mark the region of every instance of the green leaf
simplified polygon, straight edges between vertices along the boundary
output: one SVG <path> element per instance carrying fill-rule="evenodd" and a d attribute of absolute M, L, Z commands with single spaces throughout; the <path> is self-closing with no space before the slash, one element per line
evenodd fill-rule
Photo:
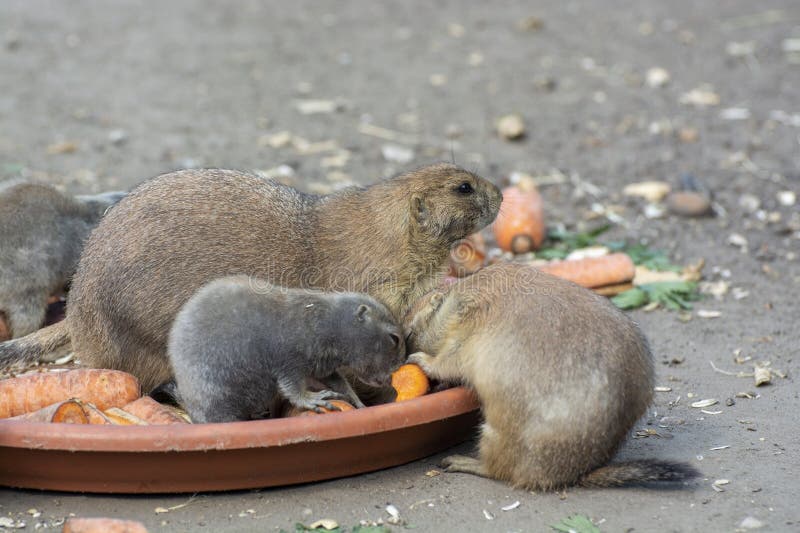
<path fill-rule="evenodd" d="M 594 525 L 589 518 L 583 515 L 574 515 L 567 518 L 563 519 L 558 523 L 549 525 L 551 528 L 562 533 L 602 533 L 601 530 Z"/>
<path fill-rule="evenodd" d="M 663 251 L 649 248 L 641 244 L 634 244 L 634 245 L 618 247 L 616 251 L 622 251 L 628 255 L 636 265 L 641 265 L 651 270 L 662 271 L 680 271 L 681 267 L 671 263 L 668 257 Z"/>
<path fill-rule="evenodd" d="M 631 309 L 643 306 L 651 302 L 657 302 L 671 310 L 688 310 L 693 308 L 691 302 L 701 299 L 696 282 L 678 281 L 664 281 L 640 285 L 611 298 L 612 303 L 622 309 Z"/>
<path fill-rule="evenodd" d="M 611 298 L 612 303 L 621 309 L 634 309 L 646 305 L 649 300 L 647 293 L 643 290 L 639 288 L 632 288 L 617 295 Z"/>
<path fill-rule="evenodd" d="M 557 259 L 563 259 L 567 257 L 568 251 L 563 249 L 553 248 L 547 248 L 536 251 L 536 257 L 542 259 L 550 260 Z"/>
<path fill-rule="evenodd" d="M 24 170 L 25 166 L 19 163 L 3 163 L 0 167 L 0 174 L 7 176 L 12 176 L 16 175 L 20 173 Z"/>
<path fill-rule="evenodd" d="M 363 526 L 359 525 L 352 528 L 352 533 L 391 533 L 391 529 L 387 527 L 382 525 L 368 526 Z"/>
<path fill-rule="evenodd" d="M 646 292 L 649 300 L 660 303 L 669 309 L 676 310 L 685 310 L 692 309 L 691 301 L 699 300 L 700 296 L 695 282 L 679 281 L 666 281 L 662 282 L 656 282 L 639 286 L 639 288 Z"/>
<path fill-rule="evenodd" d="M 542 248 L 536 252 L 536 257 L 544 259 L 563 259 L 571 252 L 577 249 L 588 247 L 597 243 L 597 237 L 609 229 L 612 225 L 604 225 L 580 233 L 568 232 L 554 229 L 549 231 L 547 240 Z"/>

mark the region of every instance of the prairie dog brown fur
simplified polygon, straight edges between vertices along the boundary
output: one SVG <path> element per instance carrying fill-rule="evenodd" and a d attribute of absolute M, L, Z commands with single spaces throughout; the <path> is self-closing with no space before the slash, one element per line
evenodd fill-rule
<path fill-rule="evenodd" d="M 48 298 L 63 291 L 75 269 L 86 237 L 97 224 L 106 210 L 124 196 L 122 192 L 73 197 L 48 184 L 21 180 L 9 180 L 0 184 L 0 310 L 8 324 L 12 338 L 22 337 L 40 328 L 44 321 Z"/>
<path fill-rule="evenodd" d="M 222 422 L 262 418 L 265 412 L 275 417 L 277 399 L 281 396 L 294 406 L 303 409 L 332 408 L 329 399 L 344 399 L 360 407 L 364 406 L 339 372 L 346 367 L 365 382 L 380 385 L 388 384 L 392 372 L 406 360 L 400 325 L 383 305 L 365 294 L 349 293 L 327 293 L 309 289 L 288 289 L 246 276 L 234 276 L 216 280 L 204 286 L 181 308 L 170 331 L 168 352 L 176 383 L 178 399 L 194 422 Z M 310 377 L 322 381 L 330 390 L 311 392 L 305 383 Z"/>
<path fill-rule="evenodd" d="M 394 316 L 400 318 L 409 304 L 438 283 L 452 243 L 489 224 L 495 218 L 502 198 L 498 188 L 487 181 L 454 165 L 438 163 L 361 188 L 352 188 L 327 196 L 310 195 L 251 174 L 224 170 L 186 170 L 159 176 L 137 187 L 106 216 L 87 241 L 69 294 L 66 324 L 11 346 L 0 345 L 0 362 L 16 357 L 38 358 L 43 351 L 71 339 L 73 349 L 87 366 L 125 370 L 135 375 L 146 392 L 172 377 L 166 354 L 168 331 L 181 306 L 204 284 L 216 278 L 238 274 L 251 275 L 287 287 L 368 293 L 385 305 Z"/>
<path fill-rule="evenodd" d="M 521 264 L 497 263 L 440 290 L 434 290 L 415 304 L 404 320 L 407 348 L 412 354 L 408 361 L 417 363 L 433 378 L 462 382 L 474 388 L 481 401 L 484 418 L 478 459 L 455 455 L 444 460 L 450 471 L 467 472 L 506 481 L 517 487 L 536 490 L 551 490 L 570 485 L 611 486 L 654 481 L 677 481 L 692 478 L 696 471 L 686 464 L 646 460 L 606 465 L 638 418 L 644 414 L 653 396 L 653 363 L 647 341 L 633 322 L 605 299 L 574 284 Z"/>

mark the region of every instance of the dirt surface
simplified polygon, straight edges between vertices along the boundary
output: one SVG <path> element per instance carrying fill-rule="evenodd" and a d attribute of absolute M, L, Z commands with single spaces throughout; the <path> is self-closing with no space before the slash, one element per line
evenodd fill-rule
<path fill-rule="evenodd" d="M 265 170 L 289 164 L 295 172 L 284 179 L 308 190 L 325 191 L 353 182 L 367 183 L 407 167 L 450 158 L 502 184 L 514 170 L 540 175 L 559 168 L 568 181 L 542 187 L 550 224 L 583 225 L 592 212 L 616 205 L 624 222 L 611 231 L 614 238 L 644 239 L 682 262 L 705 257 L 707 279 L 743 289 L 697 303 L 690 322 L 664 310 L 633 312 L 652 342 L 662 391 L 638 428 L 657 432 L 629 440 L 620 456 L 668 458 L 692 462 L 705 477 L 680 489 L 569 490 L 562 494 L 534 494 L 462 474 L 426 476 L 441 456 L 373 474 L 291 488 L 191 496 L 111 497 L 0 489 L 0 515 L 25 520 L 28 531 L 69 514 L 139 519 L 154 531 L 268 531 L 330 516 L 346 526 L 389 517 L 384 507 L 391 502 L 417 531 L 547 531 L 548 525 L 577 512 L 590 517 L 604 531 L 734 531 L 747 516 L 758 520 L 766 531 L 800 531 L 797 374 L 800 279 L 799 204 L 781 205 L 779 192 L 800 190 L 800 52 L 790 51 L 800 37 L 800 4 L 795 0 L 754 2 L 556 1 L 491 3 L 441 2 L 392 3 L 230 2 L 48 2 L 9 0 L 0 3 L 0 171 L 5 176 L 21 174 L 60 184 L 73 193 L 130 187 L 147 178 L 183 166 L 209 166 Z M 644 218 L 644 202 L 620 195 L 625 184 L 654 178 L 676 184 L 689 172 L 714 192 L 721 215 L 711 218 Z M 752 361 L 736 364 L 735 357 L 768 362 L 789 376 L 757 389 L 751 380 L 715 372 L 709 362 L 726 371 L 752 371 Z M 512 111 L 525 117 L 528 136 L 519 142 L 503 141 L 494 130 L 495 119 Z M 683 95 L 706 84 L 720 102 L 703 107 L 680 102 Z M 305 115 L 294 104 L 303 98 L 334 101 L 336 112 Z M 646 71 L 654 67 L 666 68 L 671 78 L 663 87 L 650 87 Z M 707 397 L 721 400 L 706 415 L 688 404 Z M 302 139 L 282 148 L 275 134 L 285 130 Z M 658 426 L 665 414 L 686 421 L 670 429 Z M 518 26 L 534 15 L 544 26 L 521 31 Z M 720 311 L 719 318 L 699 318 L 697 309 Z M 727 243 L 733 233 L 747 239 L 743 247 Z M 188 505 L 160 514 L 154 511 L 190 501 Z M 338 148 L 306 142 L 336 141 Z M 756 398 L 736 398 L 749 390 Z M 500 510 L 518 500 L 517 509 Z"/>

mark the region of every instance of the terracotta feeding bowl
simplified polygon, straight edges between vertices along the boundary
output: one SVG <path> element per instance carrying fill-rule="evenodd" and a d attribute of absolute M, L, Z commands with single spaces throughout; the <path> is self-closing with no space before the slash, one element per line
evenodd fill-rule
<path fill-rule="evenodd" d="M 435 453 L 468 439 L 479 420 L 478 401 L 468 390 L 459 387 L 400 402 L 333 414 L 220 424 L 128 426 L 79 425 L 0 421 L 0 484 L 13 487 L 105 493 L 155 493 L 211 491 L 265 487 L 302 483 L 363 473 L 406 463 Z"/>

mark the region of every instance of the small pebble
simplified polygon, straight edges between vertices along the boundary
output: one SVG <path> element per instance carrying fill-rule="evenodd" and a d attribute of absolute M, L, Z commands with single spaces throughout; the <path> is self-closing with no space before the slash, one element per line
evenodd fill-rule
<path fill-rule="evenodd" d="M 699 133 L 697 129 L 689 127 L 683 127 L 678 130 L 678 138 L 681 142 L 686 143 L 693 143 L 697 141 L 699 137 Z"/>
<path fill-rule="evenodd" d="M 729 42 L 726 46 L 726 53 L 733 57 L 745 57 L 753 55 L 755 52 L 755 41 L 746 41 L 744 42 Z"/>
<path fill-rule="evenodd" d="M 667 70 L 659 67 L 649 68 L 646 74 L 646 81 L 647 85 L 653 88 L 659 88 L 664 86 L 669 83 L 671 76 Z"/>
<path fill-rule="evenodd" d="M 727 243 L 733 246 L 740 248 L 744 252 L 746 251 L 748 244 L 747 238 L 740 234 L 736 233 L 732 233 L 727 239 Z"/>
<path fill-rule="evenodd" d="M 447 84 L 448 78 L 443 74 L 436 73 L 429 76 L 429 81 L 432 86 L 437 87 L 441 87 Z"/>
<path fill-rule="evenodd" d="M 777 198 L 780 205 L 787 207 L 795 206 L 796 200 L 796 192 L 789 190 L 781 191 L 777 194 Z"/>
<path fill-rule="evenodd" d="M 732 398 L 727 398 L 725 401 L 725 405 L 730 407 L 731 406 L 735 405 L 735 400 Z"/>
<path fill-rule="evenodd" d="M 720 118 L 724 120 L 745 120 L 750 118 L 751 114 L 750 110 L 745 108 L 727 108 L 720 111 Z"/>
<path fill-rule="evenodd" d="M 761 206 L 761 202 L 759 198 L 753 194 L 745 193 L 740 196 L 739 201 L 739 206 L 743 208 L 747 213 L 754 213 L 759 210 Z"/>
<path fill-rule="evenodd" d="M 526 133 L 526 127 L 523 118 L 517 114 L 511 114 L 501 117 L 497 122 L 497 131 L 500 136 L 501 137 L 507 140 L 517 140 L 523 138 Z"/>
<path fill-rule="evenodd" d="M 669 428 L 685 424 L 685 419 L 677 417 L 671 416 L 663 416 L 659 421 L 659 425 L 662 427 Z"/>
<path fill-rule="evenodd" d="M 445 130 L 445 134 L 448 139 L 455 139 L 459 138 L 463 135 L 463 131 L 462 127 L 457 124 L 451 124 L 453 123 L 447 125 Z"/>
<path fill-rule="evenodd" d="M 534 16 L 528 16 L 521 20 L 518 24 L 518 28 L 522 31 L 536 31 L 542 29 L 544 26 L 544 22 L 541 18 Z"/>
<path fill-rule="evenodd" d="M 738 528 L 747 530 L 752 529 L 758 529 L 763 527 L 764 523 L 756 518 L 752 516 L 747 516 L 739 523 Z"/>
<path fill-rule="evenodd" d="M 720 103 L 720 96 L 708 87 L 700 87 L 691 90 L 680 97 L 679 102 L 686 105 L 693 105 L 697 107 L 715 106 Z"/>
<path fill-rule="evenodd" d="M 800 53 L 800 38 L 788 38 L 783 40 L 782 44 L 782 48 L 784 52 L 789 53 Z"/>
<path fill-rule="evenodd" d="M 666 203 L 669 210 L 675 214 L 688 217 L 698 217 L 710 214 L 711 210 L 711 203 L 707 195 L 699 192 L 691 191 L 676 191 L 669 194 L 666 199 Z"/>
<path fill-rule="evenodd" d="M 659 204 L 647 204 L 643 211 L 645 218 L 650 219 L 658 219 L 663 217 L 666 213 L 666 208 Z"/>
<path fill-rule="evenodd" d="M 119 145 L 123 144 L 127 141 L 128 137 L 127 132 L 121 129 L 111 130 L 108 134 L 108 141 L 115 145 Z"/>
<path fill-rule="evenodd" d="M 383 158 L 387 161 L 402 164 L 410 163 L 414 158 L 415 154 L 413 149 L 394 144 L 386 144 L 381 147 L 381 151 Z"/>
<path fill-rule="evenodd" d="M 664 197 L 668 195 L 671 189 L 670 184 L 662 181 L 645 181 L 626 185 L 623 190 L 623 195 L 628 196 L 641 197 L 653 203 L 660 202 Z"/>

